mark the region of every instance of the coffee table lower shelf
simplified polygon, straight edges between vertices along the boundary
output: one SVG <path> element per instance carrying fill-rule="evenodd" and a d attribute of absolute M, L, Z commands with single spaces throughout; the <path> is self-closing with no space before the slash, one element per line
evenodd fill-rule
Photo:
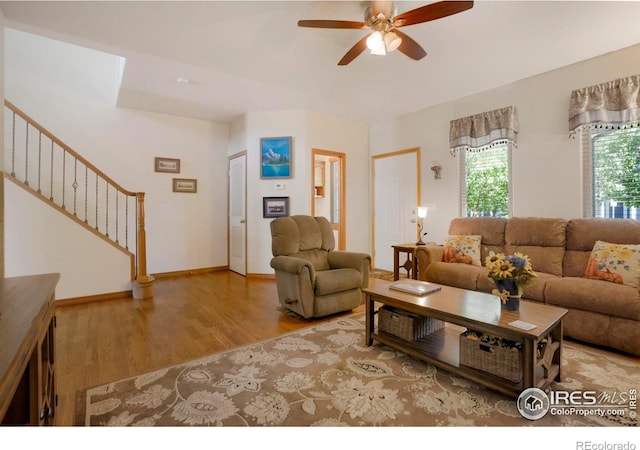
<path fill-rule="evenodd" d="M 460 364 L 460 340 L 460 327 L 447 324 L 444 328 L 433 333 L 418 341 L 408 341 L 377 329 L 371 336 L 375 341 L 404 352 L 418 359 L 426 362 L 451 373 L 473 381 L 486 387 L 497 391 L 509 396 L 517 396 L 525 387 L 522 382 L 515 383 L 511 381 L 493 374 Z M 542 389 L 546 388 L 559 374 L 559 365 L 552 365 L 545 376 L 541 361 L 537 363 L 535 379 L 539 381 L 535 387 Z"/>

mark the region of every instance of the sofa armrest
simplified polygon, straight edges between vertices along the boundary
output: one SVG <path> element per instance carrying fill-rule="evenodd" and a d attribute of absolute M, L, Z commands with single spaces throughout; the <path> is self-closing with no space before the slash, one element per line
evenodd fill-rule
<path fill-rule="evenodd" d="M 277 271 L 281 271 L 293 274 L 301 274 L 305 268 L 308 270 L 312 283 L 315 279 L 315 269 L 309 261 L 299 258 L 283 255 L 272 258 L 270 264 L 273 269 Z"/>
<path fill-rule="evenodd" d="M 443 261 L 444 254 L 443 245 L 427 244 L 426 245 L 417 247 L 414 252 L 414 257 L 417 261 L 418 273 L 417 279 L 422 280 L 426 280 L 426 271 L 429 265 L 434 262 L 439 262 Z"/>
<path fill-rule="evenodd" d="M 329 264 L 332 269 L 345 268 L 350 268 L 358 270 L 362 275 L 362 287 L 364 288 L 368 286 L 369 271 L 371 264 L 371 256 L 365 253 L 342 251 L 330 251 L 327 256 Z"/>

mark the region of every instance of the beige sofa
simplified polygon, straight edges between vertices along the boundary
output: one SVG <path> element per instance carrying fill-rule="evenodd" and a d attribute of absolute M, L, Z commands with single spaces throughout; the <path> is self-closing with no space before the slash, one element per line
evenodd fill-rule
<path fill-rule="evenodd" d="M 484 259 L 491 251 L 507 254 L 518 252 L 528 255 L 537 274 L 534 283 L 524 288 L 523 299 L 535 301 L 565 308 L 569 310 L 564 322 L 564 335 L 585 342 L 608 347 L 640 356 L 640 294 L 638 288 L 602 280 L 588 279 L 583 276 L 596 240 L 619 244 L 640 244 L 640 221 L 621 219 L 573 219 L 520 217 L 506 218 L 481 217 L 477 218 L 455 218 L 450 224 L 449 235 L 481 235 L 481 266 L 448 262 L 443 262 L 443 246 L 429 245 L 417 248 L 415 256 L 418 264 L 418 278 L 436 283 L 491 293 L 495 286 L 487 276 L 488 271 L 484 264 Z"/>

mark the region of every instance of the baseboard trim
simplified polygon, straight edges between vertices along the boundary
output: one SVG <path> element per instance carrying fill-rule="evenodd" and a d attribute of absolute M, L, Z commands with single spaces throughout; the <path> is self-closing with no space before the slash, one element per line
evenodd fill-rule
<path fill-rule="evenodd" d="M 94 302 L 129 298 L 133 300 L 133 294 L 132 290 L 93 295 L 71 298 L 55 300 L 56 307 L 60 307 L 90 303 Z M 193 276 L 229 270 L 228 266 L 213 267 L 152 274 L 151 276 L 156 279 L 164 279 Z M 246 274 L 246 278 L 267 279 L 276 279 L 274 274 L 255 274 Z"/>
<path fill-rule="evenodd" d="M 246 276 L 247 278 L 262 279 L 275 280 L 275 274 L 271 274 L 251 273 L 247 273 Z"/>
<path fill-rule="evenodd" d="M 199 275 L 221 271 L 225 271 L 229 270 L 229 266 L 217 266 L 219 267 L 214 267 L 195 269 L 178 271 L 159 273 L 151 274 L 156 279 L 161 279 L 181 277 L 188 276 Z"/>
<path fill-rule="evenodd" d="M 83 304 L 101 301 L 120 299 L 133 298 L 132 290 L 127 290 L 129 291 L 124 291 L 109 293 L 86 296 L 65 299 L 55 300 L 55 306 L 58 307 L 69 306 Z"/>

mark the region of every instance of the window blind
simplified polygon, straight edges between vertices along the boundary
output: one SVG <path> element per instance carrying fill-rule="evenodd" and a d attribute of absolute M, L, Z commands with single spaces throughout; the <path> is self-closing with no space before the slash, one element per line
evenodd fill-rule
<path fill-rule="evenodd" d="M 623 218 L 640 219 L 640 128 L 606 129 L 582 130 L 582 141 L 584 172 L 584 182 L 585 216 L 608 218 Z"/>
<path fill-rule="evenodd" d="M 503 144 L 481 152 L 462 152 L 460 168 L 461 216 L 466 217 L 489 216 L 501 216 L 506 217 L 512 214 L 512 193 L 511 144 Z"/>

